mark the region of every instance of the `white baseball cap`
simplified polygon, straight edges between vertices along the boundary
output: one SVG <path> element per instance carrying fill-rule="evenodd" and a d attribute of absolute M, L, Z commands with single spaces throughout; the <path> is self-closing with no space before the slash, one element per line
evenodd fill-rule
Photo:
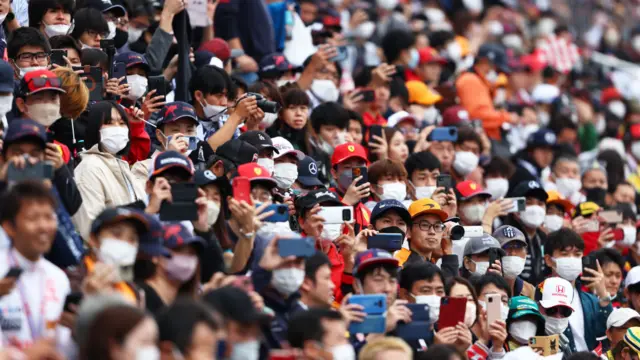
<path fill-rule="evenodd" d="M 560 91 L 558 87 L 554 85 L 548 84 L 538 84 L 533 90 L 531 96 L 535 103 L 547 104 L 551 104 L 559 95 L 560 97 Z"/>
<path fill-rule="evenodd" d="M 542 307 L 546 309 L 558 306 L 564 306 L 574 310 L 571 304 L 574 294 L 574 289 L 570 282 L 559 277 L 550 277 L 543 282 L 541 292 L 542 296 L 539 302 Z"/>
<path fill-rule="evenodd" d="M 640 283 L 640 266 L 634 266 L 627 274 L 624 284 L 625 288 L 627 288 L 632 285 L 634 285 Z"/>
<path fill-rule="evenodd" d="M 632 309 L 628 308 L 617 308 L 619 309 L 614 309 L 607 319 L 606 324 L 606 329 L 610 329 L 612 327 L 621 327 L 625 324 L 632 319 L 636 319 L 640 320 L 640 313 Z"/>
<path fill-rule="evenodd" d="M 274 159 L 279 158 L 287 154 L 294 154 L 300 162 L 305 159 L 305 154 L 301 151 L 295 149 L 291 143 L 286 139 L 282 137 L 273 137 L 272 140 L 273 146 L 278 150 L 274 155 Z"/>
<path fill-rule="evenodd" d="M 405 111 L 399 111 L 389 116 L 387 123 L 388 128 L 389 127 L 393 127 L 397 125 L 399 123 L 406 120 L 412 121 L 414 125 L 417 123 L 416 118 L 412 115 L 409 113 Z"/>

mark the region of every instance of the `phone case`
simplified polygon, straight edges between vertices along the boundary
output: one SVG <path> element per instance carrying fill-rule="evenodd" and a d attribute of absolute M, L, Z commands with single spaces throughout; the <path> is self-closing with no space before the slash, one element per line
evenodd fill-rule
<path fill-rule="evenodd" d="M 367 240 L 367 245 L 368 249 L 377 248 L 386 250 L 391 252 L 396 251 L 401 249 L 404 240 L 401 234 L 379 234 L 371 236 Z"/>
<path fill-rule="evenodd" d="M 535 336 L 529 339 L 529 344 L 531 348 L 536 349 L 543 349 L 543 356 L 550 356 L 556 354 L 560 351 L 559 344 L 559 334 L 547 336 Z"/>
<path fill-rule="evenodd" d="M 624 234 L 623 229 L 617 228 L 613 228 L 612 231 L 614 236 L 613 240 L 615 241 L 619 241 L 624 240 Z"/>
<path fill-rule="evenodd" d="M 370 127 L 369 134 L 370 138 L 369 136 L 370 141 L 374 141 L 374 136 L 380 137 L 381 138 L 383 137 L 382 132 L 383 134 L 383 127 L 379 125 L 373 125 Z"/>
<path fill-rule="evenodd" d="M 16 169 L 13 163 L 9 164 L 7 171 L 7 181 L 16 182 L 27 180 L 36 180 L 53 179 L 53 167 L 51 164 L 44 162 L 39 162 L 33 165 L 27 166 L 22 169 Z"/>
<path fill-rule="evenodd" d="M 83 71 L 85 72 L 81 75 L 86 79 L 84 81 L 89 91 L 89 101 L 103 101 L 103 81 L 102 72 L 101 68 L 92 66 L 84 66 Z"/>
<path fill-rule="evenodd" d="M 407 324 L 401 323 L 398 324 L 396 330 L 396 336 L 406 341 L 409 340 L 427 339 L 430 335 L 430 325 L 428 321 L 418 321 L 414 320 Z"/>
<path fill-rule="evenodd" d="M 272 204 L 267 207 L 264 212 L 272 211 L 273 209 L 274 214 L 268 217 L 263 220 L 265 222 L 283 222 L 288 221 L 289 217 L 288 206 L 280 204 Z"/>
<path fill-rule="evenodd" d="M 380 333 L 384 333 L 386 328 L 386 320 L 384 315 L 367 315 L 362 322 L 358 322 L 352 321 L 349 326 L 349 333 L 354 334 L 363 333 L 361 334 Z"/>
<path fill-rule="evenodd" d="M 430 141 L 443 141 L 456 142 L 458 138 L 458 133 L 457 128 L 453 127 L 438 127 L 433 130 L 430 135 Z"/>
<path fill-rule="evenodd" d="M 249 179 L 246 177 L 237 177 L 233 179 L 233 197 L 238 201 L 244 201 L 249 204 L 252 205 L 250 185 Z"/>
<path fill-rule="evenodd" d="M 428 322 L 430 321 L 429 312 L 429 306 L 426 304 L 406 304 L 405 306 L 411 310 L 412 314 L 412 322 L 416 322 L 423 321 Z"/>
<path fill-rule="evenodd" d="M 436 187 L 443 187 L 445 190 L 447 193 L 452 186 L 452 181 L 451 176 L 447 174 L 442 174 L 444 175 L 438 175 L 436 179 Z"/>
<path fill-rule="evenodd" d="M 486 296 L 487 300 L 487 324 L 491 324 L 497 320 L 501 320 L 501 305 L 502 307 L 501 296 L 498 294 L 490 294 Z"/>
<path fill-rule="evenodd" d="M 306 238 L 283 239 L 278 240 L 278 251 L 280 256 L 283 257 L 293 256 L 300 257 L 309 257 L 313 256 L 316 252 L 315 245 L 315 239 L 311 237 L 304 237 Z"/>
<path fill-rule="evenodd" d="M 195 200 L 197 198 L 198 190 L 196 183 L 178 183 L 171 185 L 172 202 L 165 201 L 161 204 L 160 215 L 160 220 L 165 221 L 193 221 L 198 219 L 198 209 Z"/>
<path fill-rule="evenodd" d="M 349 299 L 349 304 L 356 304 L 360 305 L 364 308 L 363 311 L 370 315 L 380 315 L 386 312 L 386 295 L 382 294 L 368 294 L 366 295 L 352 295 Z"/>
<path fill-rule="evenodd" d="M 353 206 L 345 206 L 343 207 L 322 207 L 318 214 L 320 216 L 325 219 L 325 224 L 342 224 L 346 221 L 347 222 L 353 222 Z"/>
<path fill-rule="evenodd" d="M 356 167 L 352 169 L 352 179 L 356 179 L 357 177 L 362 176 L 362 180 L 361 178 L 356 184 L 356 186 L 359 186 L 368 182 L 368 171 L 367 167 Z"/>
<path fill-rule="evenodd" d="M 466 298 L 444 297 L 441 300 L 440 314 L 444 315 L 446 316 L 440 316 L 438 321 L 437 328 L 442 329 L 449 327 L 455 327 L 459 323 L 464 322 L 464 315 L 465 315 L 467 299 Z"/>
<path fill-rule="evenodd" d="M 156 91 L 153 96 L 161 96 L 159 95 L 165 96 L 166 94 L 166 86 L 165 79 L 163 75 L 160 75 L 156 76 L 150 76 L 148 79 L 148 91 L 156 90 Z"/>
<path fill-rule="evenodd" d="M 67 50 L 61 49 L 52 49 L 51 56 L 51 62 L 58 65 L 63 66 L 67 66 L 67 64 L 65 60 L 64 61 L 64 56 L 67 56 Z"/>

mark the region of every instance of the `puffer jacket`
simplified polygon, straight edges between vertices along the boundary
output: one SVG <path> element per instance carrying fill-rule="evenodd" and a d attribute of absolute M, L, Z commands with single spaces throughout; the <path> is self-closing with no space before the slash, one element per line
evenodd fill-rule
<path fill-rule="evenodd" d="M 75 170 L 76 183 L 83 199 L 82 205 L 76 214 L 72 217 L 73 222 L 83 239 L 87 240 L 90 232 L 91 222 L 106 208 L 128 204 L 140 200 L 144 200 L 146 196 L 144 188 L 137 182 L 126 161 L 118 158 L 111 154 L 99 150 L 99 144 L 97 144 L 81 155 L 82 161 Z"/>

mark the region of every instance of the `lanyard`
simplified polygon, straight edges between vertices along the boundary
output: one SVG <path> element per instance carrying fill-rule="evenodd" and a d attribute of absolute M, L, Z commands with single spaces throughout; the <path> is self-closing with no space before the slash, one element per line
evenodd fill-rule
<path fill-rule="evenodd" d="M 45 285 L 46 279 L 46 275 L 42 280 L 41 288 L 43 292 L 43 295 L 41 301 L 41 315 L 39 320 L 39 324 L 34 324 L 34 321 L 30 307 L 27 300 L 28 298 L 25 293 L 22 287 L 22 281 L 20 278 L 16 283 L 17 287 L 25 313 L 25 317 L 27 318 L 27 322 L 31 336 L 31 340 L 35 341 L 39 339 L 44 327 L 45 321 L 46 297 Z M 9 262 L 13 267 L 18 265 L 16 260 L 11 252 L 9 252 Z"/>

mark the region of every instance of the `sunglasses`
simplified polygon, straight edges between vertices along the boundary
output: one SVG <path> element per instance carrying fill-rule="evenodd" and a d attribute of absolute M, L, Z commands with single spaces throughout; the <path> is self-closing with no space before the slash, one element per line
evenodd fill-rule
<path fill-rule="evenodd" d="M 561 306 L 557 306 L 549 309 L 546 309 L 546 314 L 549 316 L 555 316 L 559 313 L 563 318 L 567 318 L 568 317 L 572 314 L 572 310 L 567 307 Z"/>
<path fill-rule="evenodd" d="M 34 85 L 34 86 L 39 88 L 42 87 L 46 86 L 47 84 L 52 87 L 61 87 L 61 82 L 59 78 L 57 77 L 52 78 L 44 77 L 41 77 L 37 78 L 33 78 L 28 81 Z"/>

